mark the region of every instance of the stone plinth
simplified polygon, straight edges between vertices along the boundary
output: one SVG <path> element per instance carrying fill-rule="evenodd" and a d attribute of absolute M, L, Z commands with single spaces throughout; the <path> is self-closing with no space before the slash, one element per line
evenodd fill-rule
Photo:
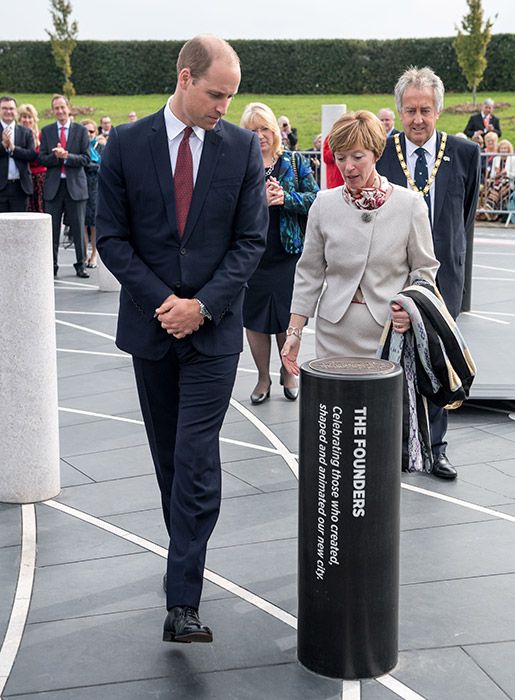
<path fill-rule="evenodd" d="M 121 287 L 120 283 L 118 281 L 102 261 L 100 254 L 97 257 L 98 271 L 98 280 L 99 290 L 103 292 L 119 292 Z"/>

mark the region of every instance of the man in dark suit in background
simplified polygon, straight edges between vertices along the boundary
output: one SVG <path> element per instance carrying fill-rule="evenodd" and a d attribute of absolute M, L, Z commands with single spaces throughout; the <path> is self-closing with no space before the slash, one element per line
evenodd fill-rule
<path fill-rule="evenodd" d="M 395 127 L 395 114 L 392 109 L 386 108 L 381 108 L 378 113 L 378 117 L 382 123 L 386 133 L 387 138 L 399 132 Z"/>
<path fill-rule="evenodd" d="M 36 157 L 33 134 L 31 130 L 16 124 L 17 108 L 16 100 L 8 96 L 1 96 L 0 104 L 0 212 L 26 212 L 28 207 L 28 197 L 33 191 L 32 177 L 29 165 Z"/>
<path fill-rule="evenodd" d="M 89 165 L 89 136 L 85 127 L 71 121 L 69 101 L 64 96 L 54 95 L 51 105 L 57 122 L 46 126 L 42 130 L 39 162 L 47 168 L 44 187 L 45 211 L 52 216 L 54 267 L 54 277 L 58 270 L 58 253 L 62 218 L 64 213 L 75 246 L 76 258 L 75 268 L 77 276 L 81 278 L 88 278 L 89 274 L 85 271 L 85 248 L 84 227 L 85 211 L 88 194 L 87 180 L 84 168 Z"/>
<path fill-rule="evenodd" d="M 481 111 L 471 116 L 463 132 L 470 138 L 479 134 L 482 136 L 490 132 L 495 132 L 499 137 L 501 136 L 500 121 L 492 112 L 494 105 L 493 99 L 487 98 L 483 102 Z"/>
<path fill-rule="evenodd" d="M 440 263 L 437 278 L 438 287 L 452 316 L 457 318 L 462 305 L 465 277 L 466 241 L 472 238 L 477 201 L 479 192 L 480 154 L 477 144 L 436 131 L 436 123 L 443 108 L 444 87 L 440 78 L 428 67 L 420 69 L 411 67 L 399 79 L 395 88 L 395 97 L 404 132 L 388 139 L 385 150 L 377 165 L 378 172 L 387 177 L 390 182 L 411 188 L 424 194 L 432 229 L 435 254 Z M 447 411 L 433 404 L 429 404 L 433 459 L 433 475 L 453 480 L 458 475 L 446 456 Z"/>
<path fill-rule="evenodd" d="M 97 245 L 103 261 L 122 284 L 116 345 L 132 355 L 141 408 L 161 492 L 164 519 L 170 538 L 167 571 L 164 581 L 168 610 L 162 640 L 180 642 L 212 642 L 212 632 L 198 617 L 207 544 L 218 517 L 221 494 L 219 432 L 228 407 L 242 345 L 242 303 L 247 283 L 264 251 L 268 219 L 262 158 L 256 134 L 221 120 L 240 84 L 240 65 L 235 51 L 224 41 L 215 37 L 199 36 L 185 43 L 177 59 L 177 88 L 165 107 L 153 116 L 112 128 L 100 167 L 97 218 Z"/>

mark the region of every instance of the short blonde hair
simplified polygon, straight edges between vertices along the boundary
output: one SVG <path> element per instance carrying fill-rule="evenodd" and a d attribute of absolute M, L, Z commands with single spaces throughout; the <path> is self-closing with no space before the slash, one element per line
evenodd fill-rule
<path fill-rule="evenodd" d="M 499 137 L 497 133 L 493 131 L 485 133 L 484 138 L 484 142 L 486 146 L 487 142 L 493 141 L 496 147 L 498 146 L 498 141 Z"/>
<path fill-rule="evenodd" d="M 90 118 L 87 118 L 80 121 L 80 123 L 81 125 L 86 126 L 89 124 L 90 124 L 94 127 L 95 131 L 97 131 L 97 127 L 96 121 Z"/>
<path fill-rule="evenodd" d="M 508 146 L 509 152 L 513 154 L 514 150 L 513 146 L 511 143 L 508 139 L 503 139 L 498 142 L 497 146 L 498 150 L 503 146 Z"/>
<path fill-rule="evenodd" d="M 18 117 L 20 118 L 24 116 L 28 116 L 33 118 L 35 125 L 38 121 L 38 111 L 31 103 L 26 103 L 19 106 L 18 111 Z"/>
<path fill-rule="evenodd" d="M 281 155 L 284 149 L 282 144 L 281 137 L 277 120 L 272 110 L 266 104 L 259 102 L 248 103 L 244 110 L 240 122 L 241 127 L 251 130 L 261 127 L 267 127 L 273 134 L 273 143 L 272 148 L 274 157 Z"/>
<path fill-rule="evenodd" d="M 384 128 L 378 117 L 369 111 L 361 110 L 359 111 L 346 113 L 336 120 L 328 136 L 330 148 L 333 154 L 337 151 L 345 151 L 357 148 L 372 151 L 377 159 L 382 155 L 386 142 L 386 136 Z"/>

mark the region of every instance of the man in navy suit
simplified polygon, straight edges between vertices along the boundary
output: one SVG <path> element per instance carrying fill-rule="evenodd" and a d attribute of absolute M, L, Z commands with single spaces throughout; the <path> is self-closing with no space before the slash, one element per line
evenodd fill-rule
<path fill-rule="evenodd" d="M 473 136 L 480 135 L 484 137 L 488 132 L 495 132 L 500 138 L 501 134 L 500 121 L 492 112 L 494 105 L 493 99 L 487 98 L 483 102 L 481 111 L 472 115 L 471 116 L 464 130 L 467 137 L 472 138 Z"/>
<path fill-rule="evenodd" d="M 45 211 L 52 216 L 54 269 L 54 277 L 58 270 L 58 253 L 62 218 L 64 213 L 74 242 L 76 257 L 75 269 L 77 277 L 84 278 L 90 277 L 84 267 L 86 252 L 85 248 L 84 225 L 86 203 L 88 198 L 88 190 L 85 169 L 90 163 L 89 151 L 90 143 L 88 133 L 85 127 L 72 121 L 70 115 L 70 105 L 68 99 L 61 95 L 54 95 L 52 99 L 52 109 L 57 121 L 42 128 L 39 162 L 47 168 L 44 186 Z"/>
<path fill-rule="evenodd" d="M 207 543 L 218 517 L 221 494 L 221 468 L 219 450 L 219 432 L 228 407 L 242 345 L 242 303 L 247 282 L 264 252 L 268 219 L 262 158 L 256 135 L 222 120 L 240 83 L 239 59 L 228 43 L 215 37 L 199 36 L 185 43 L 177 60 L 177 88 L 165 107 L 152 116 L 113 128 L 100 167 L 97 218 L 97 243 L 102 259 L 122 284 L 116 345 L 132 355 L 141 407 L 161 493 L 164 518 L 170 538 L 167 571 L 164 582 L 167 594 L 167 611 L 162 640 L 180 642 L 212 642 L 212 632 L 198 617 Z"/>
<path fill-rule="evenodd" d="M 8 96 L 1 96 L 0 102 L 0 212 L 26 212 L 28 205 L 28 197 L 33 191 L 32 175 L 28 164 L 36 158 L 33 135 L 31 130 L 16 124 L 17 108 L 16 100 Z"/>
<path fill-rule="evenodd" d="M 479 191 L 480 153 L 477 144 L 436 131 L 436 123 L 443 108 L 444 87 L 440 78 L 429 68 L 411 67 L 399 79 L 395 88 L 396 105 L 405 131 L 388 139 L 385 150 L 377 165 L 378 172 L 396 184 L 410 187 L 424 194 L 432 229 L 435 254 L 440 263 L 437 278 L 438 287 L 451 314 L 455 319 L 460 312 L 464 290 L 467 240 L 472 241 L 475 215 Z M 433 475 L 453 480 L 458 474 L 446 456 L 447 411 L 430 403 L 429 408 L 433 458 Z"/>

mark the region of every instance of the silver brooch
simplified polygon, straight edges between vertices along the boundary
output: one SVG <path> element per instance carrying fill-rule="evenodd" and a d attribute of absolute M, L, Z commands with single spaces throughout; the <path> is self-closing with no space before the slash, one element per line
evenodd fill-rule
<path fill-rule="evenodd" d="M 368 223 L 372 221 L 373 217 L 369 212 L 364 212 L 361 217 L 361 218 L 364 223 Z"/>

